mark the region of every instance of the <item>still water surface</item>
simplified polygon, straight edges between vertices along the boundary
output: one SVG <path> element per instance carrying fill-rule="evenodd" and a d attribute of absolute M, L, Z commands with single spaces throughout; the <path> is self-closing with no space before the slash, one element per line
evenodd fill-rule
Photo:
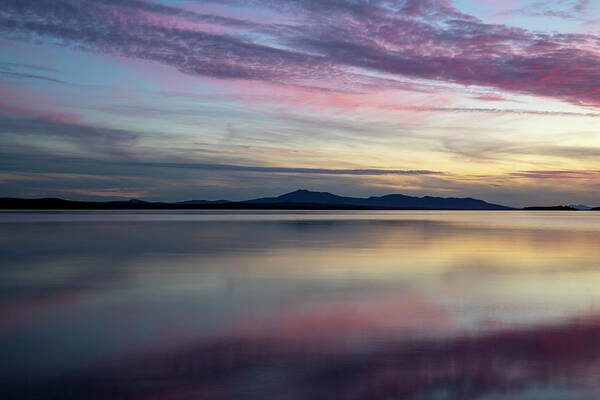
<path fill-rule="evenodd" d="M 37 212 L 0 212 L 0 395 L 4 398 L 85 399 L 524 399 L 600 399 L 600 212 L 463 212 L 459 211 L 227 212 L 127 211 Z"/>

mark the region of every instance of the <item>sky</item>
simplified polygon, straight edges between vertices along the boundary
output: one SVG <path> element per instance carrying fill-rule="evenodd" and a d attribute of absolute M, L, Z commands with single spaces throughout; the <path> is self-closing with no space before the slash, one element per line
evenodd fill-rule
<path fill-rule="evenodd" d="M 140 199 L 170 201 L 197 199 L 244 199 L 276 195 L 301 188 L 354 196 L 400 193 L 419 196 L 474 197 L 511 206 L 570 204 L 600 204 L 600 0 L 322 0 L 3 0 L 0 9 L 0 197 L 59 197 L 78 200 Z"/>

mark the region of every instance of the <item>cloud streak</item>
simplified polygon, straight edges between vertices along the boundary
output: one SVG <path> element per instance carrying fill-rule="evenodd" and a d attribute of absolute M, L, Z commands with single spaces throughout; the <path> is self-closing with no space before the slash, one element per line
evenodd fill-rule
<path fill-rule="evenodd" d="M 523 171 L 515 172 L 511 174 L 512 176 L 528 178 L 539 179 L 589 179 L 593 180 L 600 179 L 600 170 L 531 170 L 529 171 Z"/>
<path fill-rule="evenodd" d="M 2 142 L 10 141 L 10 137 L 22 137 L 37 138 L 33 142 L 45 150 L 50 142 L 57 144 L 67 145 L 67 149 L 74 147 L 80 148 L 91 154 L 106 154 L 112 157 L 126 155 L 129 148 L 137 142 L 139 136 L 137 132 L 119 129 L 114 129 L 97 126 L 86 125 L 66 120 L 63 115 L 58 114 L 52 119 L 52 115 L 31 118 L 25 117 L 12 117 L 0 115 L 0 132 L 3 136 Z"/>
<path fill-rule="evenodd" d="M 549 111 L 538 110 L 518 109 L 489 108 L 473 107 L 469 108 L 465 107 L 444 107 L 398 106 L 390 106 L 389 108 L 401 110 L 406 110 L 418 112 L 467 113 L 483 113 L 501 115 L 509 115 L 513 114 L 520 115 L 545 116 L 564 117 L 584 117 L 595 118 L 600 117 L 600 113 L 588 112 Z"/>
<path fill-rule="evenodd" d="M 504 15 L 509 15 L 513 14 L 531 17 L 553 17 L 569 19 L 580 17 L 587 11 L 590 1 L 588 0 L 576 0 L 578 1 L 565 2 L 567 7 L 559 8 L 542 1 L 535 2 L 531 5 L 526 7 L 509 10 L 502 13 Z"/>
<path fill-rule="evenodd" d="M 426 170 L 408 170 L 386 169 L 337 169 L 315 168 L 274 167 L 250 166 L 219 164 L 189 163 L 172 163 L 140 162 L 135 165 L 147 167 L 174 168 L 196 169 L 205 170 L 226 171 L 249 172 L 281 173 L 286 174 L 306 174 L 329 175 L 357 175 L 361 176 L 396 175 L 443 175 L 445 172 Z"/>
<path fill-rule="evenodd" d="M 5 62 L 0 62 L 0 76 L 15 79 L 32 79 L 64 84 L 65 82 L 46 75 L 39 74 L 41 72 L 47 73 L 50 72 L 57 72 L 55 69 L 31 65 Z"/>

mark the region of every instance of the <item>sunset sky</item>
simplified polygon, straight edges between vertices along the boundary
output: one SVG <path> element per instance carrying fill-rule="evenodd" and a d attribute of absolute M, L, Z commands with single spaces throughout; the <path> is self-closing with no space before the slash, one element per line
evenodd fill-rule
<path fill-rule="evenodd" d="M 600 0 L 527 1 L 523 0 L 180 0 L 3 0 L 0 6 L 0 197 L 56 197 L 85 200 L 136 198 L 151 200 L 225 199 L 238 200 L 282 193 L 301 188 L 358 196 L 394 193 L 477 198 L 512 206 L 582 203 L 600 207 Z"/>

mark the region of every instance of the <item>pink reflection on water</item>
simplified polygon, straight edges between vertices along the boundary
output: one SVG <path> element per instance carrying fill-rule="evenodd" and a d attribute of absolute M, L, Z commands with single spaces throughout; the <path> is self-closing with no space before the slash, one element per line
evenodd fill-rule
<path fill-rule="evenodd" d="M 367 299 L 344 299 L 313 303 L 273 314 L 260 313 L 246 316 L 234 322 L 232 329 L 223 333 L 222 337 L 231 337 L 243 340 L 255 340 L 274 339 L 292 343 L 307 342 L 329 346 L 333 342 L 342 342 L 347 339 L 360 338 L 388 338 L 392 336 L 402 337 L 438 335 L 454 331 L 457 327 L 454 318 L 441 307 L 415 294 L 409 293 L 376 297 L 371 296 Z"/>

